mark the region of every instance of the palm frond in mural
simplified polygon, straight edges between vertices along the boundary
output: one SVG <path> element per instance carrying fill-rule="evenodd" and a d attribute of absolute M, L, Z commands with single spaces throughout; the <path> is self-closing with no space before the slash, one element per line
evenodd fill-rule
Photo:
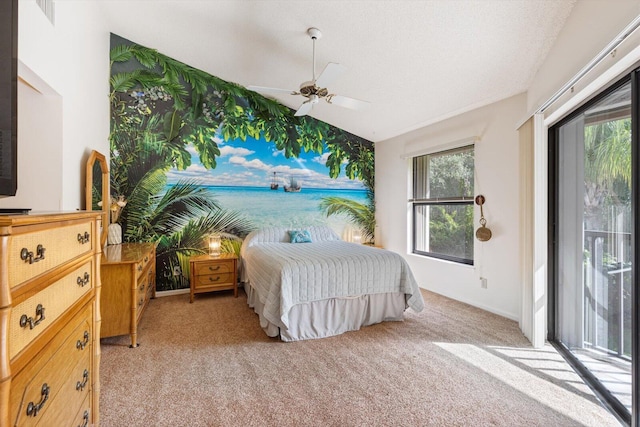
<path fill-rule="evenodd" d="M 365 242 L 373 242 L 376 222 L 375 217 L 375 209 L 374 194 L 372 190 L 368 188 L 367 193 L 367 203 L 361 203 L 347 198 L 337 197 L 326 197 L 321 200 L 320 205 L 320 209 L 324 211 L 327 216 L 342 214 L 347 216 L 361 231 Z"/>
<path fill-rule="evenodd" d="M 209 210 L 192 206 L 187 209 L 174 215 L 157 226 L 165 232 L 158 239 L 156 266 L 163 290 L 180 288 L 185 286 L 183 280 L 185 273 L 189 271 L 189 260 L 191 256 L 205 253 L 205 238 L 212 232 L 218 232 L 225 236 L 224 240 L 241 241 L 238 236 L 244 236 L 256 227 L 241 214 L 223 209 Z M 224 243 L 223 250 L 235 250 L 232 243 Z"/>

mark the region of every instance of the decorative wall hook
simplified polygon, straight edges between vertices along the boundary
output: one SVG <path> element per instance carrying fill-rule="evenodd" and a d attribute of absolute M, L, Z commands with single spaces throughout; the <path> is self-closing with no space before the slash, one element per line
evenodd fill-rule
<path fill-rule="evenodd" d="M 480 206 L 481 216 L 479 221 L 481 226 L 476 230 L 476 238 L 480 241 L 485 242 L 483 241 L 488 241 L 492 237 L 492 233 L 490 229 L 486 227 L 486 220 L 483 213 L 483 205 L 485 202 L 485 197 L 482 195 L 478 195 L 475 199 L 475 203 Z"/>

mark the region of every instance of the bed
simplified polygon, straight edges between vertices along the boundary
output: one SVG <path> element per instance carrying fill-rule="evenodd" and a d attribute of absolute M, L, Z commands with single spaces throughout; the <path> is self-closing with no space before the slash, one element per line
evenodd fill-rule
<path fill-rule="evenodd" d="M 254 231 L 245 238 L 241 250 L 241 278 L 247 294 L 248 304 L 257 314 L 262 328 L 269 337 L 278 337 L 284 341 L 294 341 L 327 337 L 358 329 L 364 326 L 387 321 L 402 321 L 407 307 L 419 312 L 424 308 L 424 302 L 418 286 L 407 263 L 399 254 L 378 248 L 342 241 L 331 228 L 323 226 L 311 226 L 296 231 L 303 231 L 310 242 L 291 243 L 291 228 L 275 227 Z"/>

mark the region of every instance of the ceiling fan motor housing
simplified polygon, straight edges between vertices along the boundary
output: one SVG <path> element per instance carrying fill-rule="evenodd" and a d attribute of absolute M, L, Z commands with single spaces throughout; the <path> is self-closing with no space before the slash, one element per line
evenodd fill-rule
<path fill-rule="evenodd" d="M 316 95 L 320 98 L 326 97 L 328 94 L 328 90 L 325 88 L 321 88 L 317 87 L 313 81 L 308 81 L 301 84 L 299 91 L 299 93 L 307 98 L 312 95 Z"/>

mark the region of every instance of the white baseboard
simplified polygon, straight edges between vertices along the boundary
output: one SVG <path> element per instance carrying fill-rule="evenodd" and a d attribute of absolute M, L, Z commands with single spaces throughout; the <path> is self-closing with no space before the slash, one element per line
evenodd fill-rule
<path fill-rule="evenodd" d="M 184 294 L 188 294 L 190 293 L 190 289 L 188 288 L 184 288 L 186 289 L 180 289 L 164 291 L 157 291 L 156 293 L 156 297 L 164 297 L 178 295 Z"/>

